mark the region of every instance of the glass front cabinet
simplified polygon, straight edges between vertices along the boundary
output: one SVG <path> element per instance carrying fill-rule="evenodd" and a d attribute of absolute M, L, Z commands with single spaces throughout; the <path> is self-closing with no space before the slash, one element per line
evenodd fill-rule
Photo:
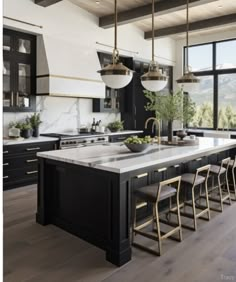
<path fill-rule="evenodd" d="M 3 29 L 3 108 L 4 112 L 22 112 L 35 111 L 36 93 L 36 36 L 15 31 L 7 29 Z"/>

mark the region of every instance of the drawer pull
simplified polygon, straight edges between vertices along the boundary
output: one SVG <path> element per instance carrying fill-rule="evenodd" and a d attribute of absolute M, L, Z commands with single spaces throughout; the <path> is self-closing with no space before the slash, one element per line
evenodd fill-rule
<path fill-rule="evenodd" d="M 37 159 L 29 159 L 31 160 L 26 160 L 27 163 L 36 162 L 39 160 Z"/>
<path fill-rule="evenodd" d="M 8 179 L 10 177 L 8 176 L 3 176 L 3 179 Z"/>
<path fill-rule="evenodd" d="M 135 176 L 135 178 L 140 178 L 144 177 L 148 175 L 148 173 L 145 173 Z"/>
<path fill-rule="evenodd" d="M 36 147 L 32 148 L 26 148 L 27 151 L 33 151 L 40 150 L 40 147 Z"/>
<path fill-rule="evenodd" d="M 203 159 L 201 158 L 197 158 L 196 161 L 201 161 Z"/>
<path fill-rule="evenodd" d="M 28 175 L 35 174 L 39 172 L 37 171 L 30 171 L 25 173 Z"/>
<path fill-rule="evenodd" d="M 3 151 L 3 154 L 5 154 L 9 153 L 9 151 Z"/>
<path fill-rule="evenodd" d="M 175 167 L 173 168 L 177 168 L 181 166 L 178 164 L 173 166 Z"/>
<path fill-rule="evenodd" d="M 156 170 L 157 172 L 161 172 L 167 170 L 167 168 L 165 167 L 163 168 L 161 168 Z"/>
<path fill-rule="evenodd" d="M 136 205 L 136 209 L 139 209 L 143 207 L 147 206 L 147 202 L 144 202 L 140 203 Z"/>
<path fill-rule="evenodd" d="M 3 166 L 8 166 L 10 164 L 8 163 L 4 163 Z"/>

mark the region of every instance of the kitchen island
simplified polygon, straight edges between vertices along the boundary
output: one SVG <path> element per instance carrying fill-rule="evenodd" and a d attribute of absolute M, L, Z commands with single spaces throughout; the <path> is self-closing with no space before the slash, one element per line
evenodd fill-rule
<path fill-rule="evenodd" d="M 179 146 L 151 145 L 149 149 L 144 152 L 132 153 L 123 144 L 111 144 L 56 151 L 38 153 L 39 160 L 38 207 L 36 218 L 37 222 L 43 225 L 54 224 L 75 235 L 105 250 L 107 260 L 118 266 L 123 265 L 131 259 L 130 229 L 132 193 L 134 189 L 169 178 L 187 171 L 193 171 L 198 167 L 210 163 L 216 163 L 229 155 L 233 157 L 236 153 L 236 140 L 212 138 L 199 138 L 199 144 L 192 146 Z"/>

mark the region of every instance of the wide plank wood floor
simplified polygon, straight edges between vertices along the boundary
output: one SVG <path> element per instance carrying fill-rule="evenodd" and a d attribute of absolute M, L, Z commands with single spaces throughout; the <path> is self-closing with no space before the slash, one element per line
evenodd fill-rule
<path fill-rule="evenodd" d="M 199 282 L 236 281 L 236 203 L 226 207 L 223 213 L 212 213 L 212 218 L 210 222 L 199 220 L 199 230 L 195 232 L 184 230 L 183 234 L 184 238 L 183 242 L 179 243 L 170 240 L 166 240 L 163 246 L 164 256 L 157 257 L 138 249 L 133 249 L 133 260 L 120 268 L 114 266 L 105 260 L 105 252 L 66 232 L 52 225 L 42 226 L 35 222 L 36 202 L 36 184 L 4 192 L 4 282 L 18 282 L 22 281 L 33 282 L 69 282 L 73 281 L 88 282 L 127 282 L 131 281 L 144 282 L 160 281 L 165 282 Z"/>

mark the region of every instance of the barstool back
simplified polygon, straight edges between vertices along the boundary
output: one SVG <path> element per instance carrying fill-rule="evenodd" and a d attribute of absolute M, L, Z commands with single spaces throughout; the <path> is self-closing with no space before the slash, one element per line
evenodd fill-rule
<path fill-rule="evenodd" d="M 179 195 L 181 179 L 181 176 L 178 176 L 167 180 L 161 181 L 159 184 L 159 188 L 157 192 L 157 201 L 156 199 L 157 206 L 160 201 L 160 197 L 161 193 L 162 190 L 166 188 L 164 187 L 171 186 L 172 188 L 176 188 L 177 201 L 179 201 Z M 173 185 L 174 184 L 176 185 Z"/>
<path fill-rule="evenodd" d="M 196 184 L 196 181 L 198 177 L 199 173 L 200 175 L 203 174 L 204 174 L 205 179 L 205 183 L 207 183 L 207 182 L 209 175 L 211 165 L 206 165 L 202 167 L 196 169 L 195 178 L 194 177 L 193 188 Z"/>

